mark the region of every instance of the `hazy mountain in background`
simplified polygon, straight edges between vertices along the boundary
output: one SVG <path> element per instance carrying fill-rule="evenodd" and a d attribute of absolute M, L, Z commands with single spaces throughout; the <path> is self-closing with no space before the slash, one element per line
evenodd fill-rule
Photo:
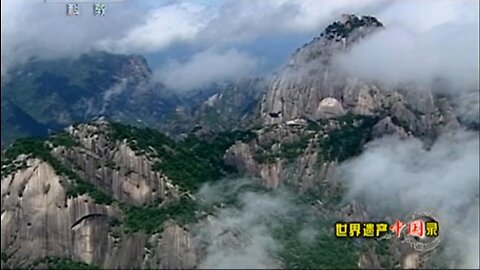
<path fill-rule="evenodd" d="M 54 129 L 104 116 L 115 121 L 137 125 L 158 128 L 175 136 L 192 130 L 195 125 L 201 125 L 206 130 L 216 131 L 230 129 L 249 116 L 253 115 L 261 95 L 266 86 L 263 79 L 244 79 L 232 82 L 216 83 L 203 88 L 186 92 L 178 92 L 167 88 L 162 84 L 154 81 L 150 70 L 143 57 L 94 52 L 75 59 L 41 60 L 32 60 L 11 70 L 2 86 L 2 97 L 9 100 L 1 105 L 7 116 L 9 107 L 13 105 L 39 123 Z M 28 131 L 29 127 L 20 119 L 16 120 L 12 114 L 2 130 L 2 144 L 8 144 L 15 137 L 30 135 L 38 135 L 38 133 Z M 15 132 L 14 127 L 26 129 L 23 133 Z"/>
<path fill-rule="evenodd" d="M 1 109 L 2 121 L 2 131 L 1 135 L 2 147 L 15 139 L 20 137 L 33 136 L 41 137 L 47 135 L 47 126 L 43 125 L 39 123 L 29 115 L 16 106 L 12 101 L 7 98 L 2 97 Z"/>

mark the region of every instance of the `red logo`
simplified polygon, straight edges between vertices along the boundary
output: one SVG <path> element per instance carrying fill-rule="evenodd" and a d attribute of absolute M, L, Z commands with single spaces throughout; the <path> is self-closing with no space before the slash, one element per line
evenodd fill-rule
<path fill-rule="evenodd" d="M 422 238 L 425 234 L 425 224 L 423 220 L 417 219 L 419 220 L 415 220 L 409 223 L 408 228 L 408 234 L 414 236 L 416 236 Z"/>
<path fill-rule="evenodd" d="M 407 224 L 398 220 L 396 220 L 394 224 L 390 226 L 390 231 L 392 231 L 397 237 L 401 237 L 400 236 L 402 230 L 406 225 Z"/>

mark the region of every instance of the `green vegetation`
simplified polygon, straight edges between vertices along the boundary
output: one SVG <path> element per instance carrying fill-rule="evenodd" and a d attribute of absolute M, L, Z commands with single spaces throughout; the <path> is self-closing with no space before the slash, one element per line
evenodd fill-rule
<path fill-rule="evenodd" d="M 324 123 L 325 121 L 321 119 L 317 121 L 314 121 L 310 119 L 306 119 L 307 123 L 306 129 L 308 130 L 315 131 L 319 131 Z"/>
<path fill-rule="evenodd" d="M 1 252 L 1 261 L 5 262 L 9 259 L 9 255 L 5 252 Z"/>
<path fill-rule="evenodd" d="M 191 191 L 195 191 L 202 183 L 218 179 L 235 170 L 231 167 L 226 165 L 223 160 L 223 156 L 228 147 L 238 140 L 247 141 L 253 139 L 255 134 L 251 132 L 237 131 L 221 133 L 217 135 L 210 141 L 201 140 L 193 136 L 189 136 L 184 140 L 180 142 L 176 142 L 160 132 L 146 128 L 141 128 L 114 123 L 112 127 L 111 137 L 116 140 L 121 140 L 126 139 L 132 149 L 146 153 L 147 155 L 156 160 L 152 169 L 163 173 L 169 177 L 175 184 L 179 185 L 182 190 Z"/>
<path fill-rule="evenodd" d="M 262 149 L 261 149 L 257 151 L 254 156 L 255 161 L 256 161 L 261 164 L 266 164 L 275 162 L 278 157 L 280 156 L 279 153 L 273 152 L 275 151 L 270 151 Z"/>
<path fill-rule="evenodd" d="M 13 160 L 22 154 L 31 154 L 34 156 L 44 160 L 50 158 L 50 155 L 44 144 L 44 140 L 32 138 L 22 138 L 17 140 L 9 147 L 5 150 L 4 155 L 5 160 L 9 161 Z"/>
<path fill-rule="evenodd" d="M 389 250 L 389 245 L 388 241 L 383 241 L 381 240 L 377 242 L 378 244 L 376 246 L 376 254 L 381 255 L 387 255 Z"/>
<path fill-rule="evenodd" d="M 189 135 L 184 141 L 177 142 L 162 134 L 151 129 L 116 124 L 112 124 L 112 131 L 110 135 L 112 139 L 119 140 L 126 139 L 129 144 L 135 151 L 144 153 L 155 160 L 154 169 L 162 172 L 183 189 L 192 192 L 196 191 L 201 184 L 207 181 L 216 180 L 235 170 L 224 163 L 223 156 L 227 148 L 231 146 L 237 140 L 247 141 L 255 138 L 255 133 L 239 131 L 221 133 L 213 137 L 208 142 Z M 198 203 L 184 195 L 179 201 L 160 206 L 152 205 L 141 207 L 132 206 L 124 203 L 119 204 L 125 215 L 124 221 L 113 221 L 112 227 L 123 227 L 127 232 L 144 231 L 149 234 L 161 229 L 161 225 L 168 219 L 173 219 L 180 224 L 195 222 L 197 212 L 200 207 Z M 63 175 L 69 179 L 67 194 L 70 198 L 87 193 L 97 204 L 113 204 L 114 199 L 97 188 L 91 183 L 83 179 L 51 154 L 51 150 L 45 140 L 27 138 L 18 140 L 4 151 L 2 161 L 2 176 L 5 170 L 13 168 L 7 166 L 3 167 L 4 160 L 10 162 L 21 154 L 27 154 L 38 158 L 49 163 L 59 175 Z M 66 147 L 76 146 L 75 140 L 65 133 L 58 133 L 47 140 L 54 145 L 62 145 Z"/>
<path fill-rule="evenodd" d="M 74 173 L 70 170 L 63 167 L 67 170 L 60 169 L 68 178 L 73 180 L 73 184 L 69 186 L 67 192 L 67 196 L 72 197 L 76 197 L 83 194 L 87 193 L 91 197 L 95 203 L 100 204 L 105 204 L 109 205 L 113 202 L 113 198 L 97 188 L 91 183 L 87 181 L 81 179 Z M 58 171 L 58 169 L 55 170 Z"/>
<path fill-rule="evenodd" d="M 394 262 L 389 250 L 389 242 L 385 240 L 379 240 L 381 241 L 376 241 L 375 246 L 375 252 L 379 257 L 381 266 L 386 268 L 389 269 L 393 269 L 394 267 Z"/>
<path fill-rule="evenodd" d="M 15 141 L 3 154 L 2 163 L 2 176 L 7 167 L 3 167 L 4 163 L 12 162 L 19 154 L 27 154 L 49 163 L 59 175 L 63 175 L 69 179 L 70 184 L 67 191 L 67 196 L 74 197 L 84 194 L 88 194 L 97 204 L 111 204 L 114 200 L 113 198 L 97 188 L 91 183 L 82 179 L 68 167 L 52 156 L 51 151 L 45 141 L 39 139 L 26 138 Z M 142 207 L 131 206 L 126 204 L 121 204 L 123 211 L 124 209 L 125 219 L 122 225 L 125 227 L 128 232 L 133 232 L 142 230 L 149 234 L 160 228 L 164 221 L 171 218 L 180 224 L 190 223 L 196 221 L 196 214 L 197 206 L 196 202 L 186 197 L 184 197 L 178 201 L 161 207 L 152 206 Z M 116 226 L 120 225 L 120 221 L 116 220 L 111 220 L 109 225 Z M 70 142 L 64 137 L 58 141 L 65 142 Z M 166 145 L 177 146 L 167 141 Z"/>
<path fill-rule="evenodd" d="M 167 136 L 159 132 L 149 128 L 144 128 L 127 125 L 125 125 L 118 123 L 111 123 L 111 127 L 112 129 L 110 135 L 111 139 L 120 141 L 126 139 L 130 146 L 134 151 L 143 150 L 149 152 L 153 151 L 150 148 L 154 149 L 159 152 L 158 155 L 169 154 L 168 151 L 176 145 L 175 141 Z"/>
<path fill-rule="evenodd" d="M 252 183 L 241 187 L 232 192 L 226 184 L 225 187 L 226 189 L 221 200 L 214 203 L 206 203 L 201 200 L 192 199 L 187 195 L 182 196 L 180 200 L 163 205 L 151 205 L 143 207 L 132 206 L 122 202 L 120 206 L 125 215 L 122 225 L 126 232 L 129 233 L 140 231 L 150 234 L 161 231 L 163 223 L 172 218 L 177 224 L 181 225 L 195 223 L 198 219 L 201 212 L 213 213 L 214 204 L 218 206 L 219 204 L 234 205 L 239 206 L 240 203 L 238 195 L 247 192 L 265 193 L 269 190 L 257 183 Z"/>
<path fill-rule="evenodd" d="M 310 141 L 311 136 L 307 136 L 305 135 L 300 138 L 300 140 L 287 144 L 282 144 L 280 157 L 285 158 L 290 161 L 294 160 L 297 157 L 302 154 L 307 147 Z"/>
<path fill-rule="evenodd" d="M 367 16 L 363 16 L 360 18 L 355 16 L 351 16 L 348 20 L 348 25 L 338 21 L 331 24 L 326 28 L 324 32 L 330 40 L 334 37 L 334 34 L 337 34 L 343 37 L 347 37 L 349 35 L 355 30 L 363 26 L 377 26 L 375 27 L 383 26 L 375 17 Z"/>
<path fill-rule="evenodd" d="M 69 259 L 59 258 L 54 258 L 52 259 L 48 259 L 47 264 L 47 268 L 50 269 L 56 269 L 63 270 L 70 269 L 74 270 L 83 269 L 100 269 L 98 266 L 86 264 L 87 263 L 73 261 Z"/>
<path fill-rule="evenodd" d="M 280 148 L 276 150 L 272 150 L 268 145 L 265 150 L 264 148 L 260 149 L 256 152 L 254 157 L 256 161 L 262 164 L 275 162 L 277 158 L 285 159 L 290 162 L 294 161 L 297 157 L 303 154 L 305 150 L 309 145 L 310 141 L 314 134 L 310 134 L 306 133 L 301 135 L 300 138 L 292 142 L 280 144 Z"/>
<path fill-rule="evenodd" d="M 67 193 L 68 196 L 73 197 L 87 193 L 97 204 L 109 204 L 114 200 L 108 195 L 98 189 L 91 183 L 82 179 L 68 167 L 63 164 L 51 154 L 51 150 L 47 145 L 44 140 L 33 138 L 23 138 L 17 140 L 8 148 L 4 151 L 4 158 L 2 158 L 2 178 L 4 173 L 4 164 L 6 169 L 7 168 L 11 167 L 12 161 L 22 154 L 26 154 L 40 159 L 50 164 L 57 174 L 65 176 L 70 180 Z"/>
<path fill-rule="evenodd" d="M 303 206 L 308 206 L 314 204 L 320 199 L 323 205 L 323 208 L 327 208 L 332 209 L 336 208 L 341 201 L 343 196 L 345 192 L 344 187 L 340 184 L 335 185 L 337 186 L 331 187 L 331 185 L 328 189 L 323 186 L 319 186 L 314 188 L 309 189 L 303 192 L 300 191 L 298 187 L 290 184 L 288 187 L 292 192 L 296 194 L 301 194 L 296 197 L 296 203 Z"/>
<path fill-rule="evenodd" d="M 180 200 L 161 207 L 154 206 L 140 207 L 132 206 L 124 204 L 121 205 L 125 215 L 125 219 L 123 225 L 128 233 L 139 231 L 143 231 L 149 234 L 153 233 L 161 229 L 161 226 L 166 220 L 171 219 L 175 220 L 179 224 L 186 224 L 195 222 L 196 220 L 197 203 L 191 199 L 183 196 Z"/>
<path fill-rule="evenodd" d="M 372 139 L 371 131 L 374 125 L 377 121 L 377 117 L 364 116 L 347 114 L 347 115 L 334 119 L 328 120 L 323 119 L 315 121 L 307 119 L 307 126 L 298 139 L 293 142 L 287 143 L 281 143 L 280 148 L 273 150 L 271 146 L 264 146 L 255 153 L 255 160 L 260 163 L 269 163 L 273 162 L 278 158 L 284 159 L 291 162 L 304 153 L 315 134 L 321 133 L 317 141 L 323 160 L 332 161 L 343 161 L 353 156 L 360 154 L 364 143 Z M 323 133 L 322 128 L 330 121 L 339 122 L 339 127 L 326 133 L 325 136 L 321 136 Z"/>
<path fill-rule="evenodd" d="M 290 269 L 352 269 L 357 268 L 357 263 L 360 253 L 363 248 L 361 244 L 350 240 L 336 238 L 333 233 L 329 228 L 333 228 L 334 221 L 325 221 L 321 222 L 317 221 L 306 222 L 305 218 L 299 217 L 287 221 L 283 221 L 282 225 L 273 229 L 273 236 L 283 248 L 277 252 L 277 256 L 283 261 L 285 268 Z M 300 234 L 303 228 L 314 228 L 315 234 L 305 235 Z"/>
<path fill-rule="evenodd" d="M 16 161 L 4 160 L 2 157 L 1 167 L 2 165 L 1 172 L 1 177 L 2 179 L 7 176 L 11 173 L 16 171 L 19 170 L 25 169 L 27 166 L 25 161 L 17 162 Z"/>
<path fill-rule="evenodd" d="M 12 69 L 10 73 L 11 79 L 2 84 L 2 95 L 10 99 L 35 120 L 41 123 L 58 123 L 58 114 L 66 111 L 74 122 L 84 120 L 84 107 L 80 102 L 85 98 L 100 98 L 104 91 L 118 82 L 117 76 L 122 72 L 121 67 L 127 63 L 132 57 L 102 53 L 90 53 L 87 55 L 83 55 L 76 59 L 62 59 L 45 61 L 38 59 L 29 61 Z"/>
<path fill-rule="evenodd" d="M 377 121 L 377 117 L 373 117 L 354 115 L 348 115 L 338 118 L 341 127 L 332 131 L 328 134 L 328 137 L 320 139 L 319 144 L 324 158 L 332 161 L 336 160 L 340 162 L 357 155 L 361 153 L 363 144 L 371 139 L 371 132 L 374 125 Z"/>
<path fill-rule="evenodd" d="M 59 146 L 63 146 L 67 148 L 67 149 L 76 146 L 80 145 L 79 144 L 74 138 L 67 133 L 65 132 L 60 132 L 49 137 L 49 141 L 53 144 L 54 147 Z"/>
<path fill-rule="evenodd" d="M 43 160 L 48 161 L 52 158 L 45 145 L 43 140 L 39 139 L 29 138 L 22 138 L 17 140 L 2 153 L 1 165 L 2 167 L 2 178 L 4 177 L 13 171 L 20 168 L 14 161 L 19 155 L 24 154 L 30 154 Z"/>
<path fill-rule="evenodd" d="M 74 261 L 70 259 L 66 258 L 47 257 L 42 260 L 35 263 L 30 266 L 34 269 L 35 269 L 40 265 L 45 265 L 46 270 L 47 269 L 69 270 L 92 269 L 100 269 L 98 266 L 94 265 L 87 264 L 83 262 Z"/>
<path fill-rule="evenodd" d="M 235 189 L 229 185 L 223 185 L 223 190 L 219 191 L 222 197 L 215 204 L 216 206 L 223 205 L 230 207 L 236 207 L 240 208 L 243 207 L 242 202 L 239 197 L 240 194 L 244 194 L 248 192 L 259 194 L 264 194 L 272 190 L 268 188 L 259 183 L 255 182 L 250 182 L 252 183 L 247 183 Z"/>

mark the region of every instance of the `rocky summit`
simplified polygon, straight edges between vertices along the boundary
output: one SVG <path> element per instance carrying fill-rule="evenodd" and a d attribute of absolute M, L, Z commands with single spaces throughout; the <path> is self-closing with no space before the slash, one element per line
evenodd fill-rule
<path fill-rule="evenodd" d="M 380 85 L 358 79 L 342 72 L 329 62 L 336 53 L 345 51 L 370 33 L 383 30 L 383 25 L 374 18 L 366 16 L 360 18 L 354 15 L 344 15 L 343 20 L 329 25 L 321 35 L 305 45 L 292 55 L 288 65 L 276 75 L 263 98 L 261 105 L 261 118 L 264 124 L 280 123 L 299 118 L 307 118 L 315 120 L 341 116 L 348 113 L 357 115 L 372 116 L 379 116 L 385 122 L 393 121 L 390 126 L 395 125 L 394 129 L 406 129 L 419 135 L 435 136 L 439 128 L 456 126 L 460 125 L 452 111 L 452 106 L 445 98 L 434 96 L 431 92 L 419 91 L 413 87 L 407 87 L 396 90 L 386 89 Z"/>

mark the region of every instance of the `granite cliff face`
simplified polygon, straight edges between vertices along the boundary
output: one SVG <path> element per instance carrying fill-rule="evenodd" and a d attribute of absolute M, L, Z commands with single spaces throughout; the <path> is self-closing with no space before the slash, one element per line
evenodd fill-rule
<path fill-rule="evenodd" d="M 178 198 L 179 192 L 168 178 L 160 172 L 156 172 L 152 170 L 153 162 L 144 155 L 139 155 L 127 144 L 126 140 L 120 141 L 113 141 L 109 136 L 110 128 L 109 123 L 102 119 L 99 119 L 94 122 L 86 124 L 81 124 L 74 128 L 71 125 L 67 134 L 80 144 L 69 148 L 61 147 L 53 149 L 53 155 L 64 162 L 69 164 L 79 172 L 80 176 L 102 189 L 119 201 L 128 202 L 139 206 L 153 202 L 158 199 L 165 201 L 172 199 Z"/>
<path fill-rule="evenodd" d="M 93 267 L 129 269 L 134 268 L 179 269 L 192 268 L 198 265 L 204 256 L 190 229 L 198 220 L 209 215 L 213 206 L 201 205 L 195 195 L 202 183 L 217 180 L 234 171 L 223 162 L 223 154 L 235 141 L 250 140 L 251 132 L 229 132 L 217 135 L 208 142 L 192 136 L 182 141 L 176 141 L 154 130 L 135 127 L 106 121 L 103 117 L 93 121 L 70 126 L 60 133 L 51 134 L 47 139 L 19 139 L 2 152 L 2 180 L 1 184 L 2 212 L 2 244 L 1 248 L 3 268 L 25 267 L 30 268 L 62 268 L 59 263 L 75 267 L 83 263 Z"/>
<path fill-rule="evenodd" d="M 373 82 L 362 81 L 343 72 L 335 63 L 334 58 L 336 54 L 343 53 L 369 35 L 382 30 L 382 24 L 372 17 L 359 17 L 352 15 L 344 15 L 342 20 L 329 25 L 322 34 L 295 52 L 286 66 L 276 75 L 261 102 L 260 118 L 263 123 L 263 128 L 257 130 L 257 140 L 249 143 L 239 142 L 227 150 L 226 160 L 247 174 L 258 178 L 266 186 L 273 188 L 291 184 L 296 186 L 300 193 L 316 191 L 318 200 L 311 205 L 328 212 L 328 204 L 342 198 L 342 186 L 338 181 L 336 173 L 337 164 L 360 153 L 364 144 L 369 141 L 389 134 L 404 139 L 416 137 L 428 144 L 435 140 L 436 136 L 445 131 L 457 130 L 461 128 L 458 114 L 455 110 L 452 101 L 445 96 L 437 95 L 428 89 L 420 89 L 416 86 L 405 84 L 392 89 Z M 392 266 L 413 268 L 428 267 L 431 254 L 421 254 L 403 247 L 396 242 L 389 246 Z M 333 212 L 346 220 L 367 220 L 369 216 L 360 202 L 352 201 L 340 209 L 336 208 Z M 375 250 L 367 250 L 359 259 L 358 266 L 362 268 L 386 267 L 385 262 Z"/>
<path fill-rule="evenodd" d="M 146 156 L 138 155 L 123 141 L 107 140 L 108 133 L 111 129 L 108 123 L 100 119 L 92 123 L 71 127 L 63 136 L 72 140 L 62 145 L 50 146 L 50 154 L 57 162 L 45 161 L 45 157 L 35 157 L 35 154 L 21 154 L 11 162 L 17 166 L 15 170 L 7 169 L 8 165 L 2 164 L 2 186 L 1 192 L 2 204 L 1 224 L 2 228 L 2 265 L 6 267 L 41 267 L 43 259 L 50 257 L 55 258 L 64 258 L 107 268 L 135 268 L 144 265 L 157 268 L 191 268 L 195 263 L 195 253 L 193 253 L 190 234 L 172 219 L 165 220 L 163 225 L 157 224 L 164 229 L 151 235 L 141 231 L 127 232 L 120 225 L 128 208 L 123 202 L 131 206 L 148 204 L 155 206 L 159 200 L 166 204 L 179 199 L 179 189 L 166 176 L 151 170 L 151 162 Z M 87 193 L 79 194 L 86 191 L 71 178 L 77 174 L 93 185 Z M 69 174 L 58 168 L 70 168 L 75 173 Z M 95 190 L 102 192 L 105 199 L 101 200 Z M 8 158 L 2 156 L 2 163 Z"/>
<path fill-rule="evenodd" d="M 348 51 L 350 47 L 354 46 L 367 36 L 377 31 L 382 31 L 383 25 L 371 16 L 358 17 L 354 15 L 344 15 L 341 21 L 336 22 L 327 27 L 321 35 L 299 49 L 293 54 L 287 66 L 277 74 L 261 103 L 261 118 L 265 124 L 281 123 L 297 118 L 322 119 L 340 116 L 349 113 L 360 115 L 374 115 L 385 118 L 385 122 L 393 120 L 397 126 L 401 124 L 419 136 L 435 136 L 439 129 L 444 126 L 455 127 L 459 126 L 451 105 L 443 98 L 437 97 L 428 91 L 419 91 L 412 86 L 402 86 L 397 89 L 387 89 L 378 84 L 362 81 L 346 74 L 340 70 L 333 60 L 336 54 Z"/>

